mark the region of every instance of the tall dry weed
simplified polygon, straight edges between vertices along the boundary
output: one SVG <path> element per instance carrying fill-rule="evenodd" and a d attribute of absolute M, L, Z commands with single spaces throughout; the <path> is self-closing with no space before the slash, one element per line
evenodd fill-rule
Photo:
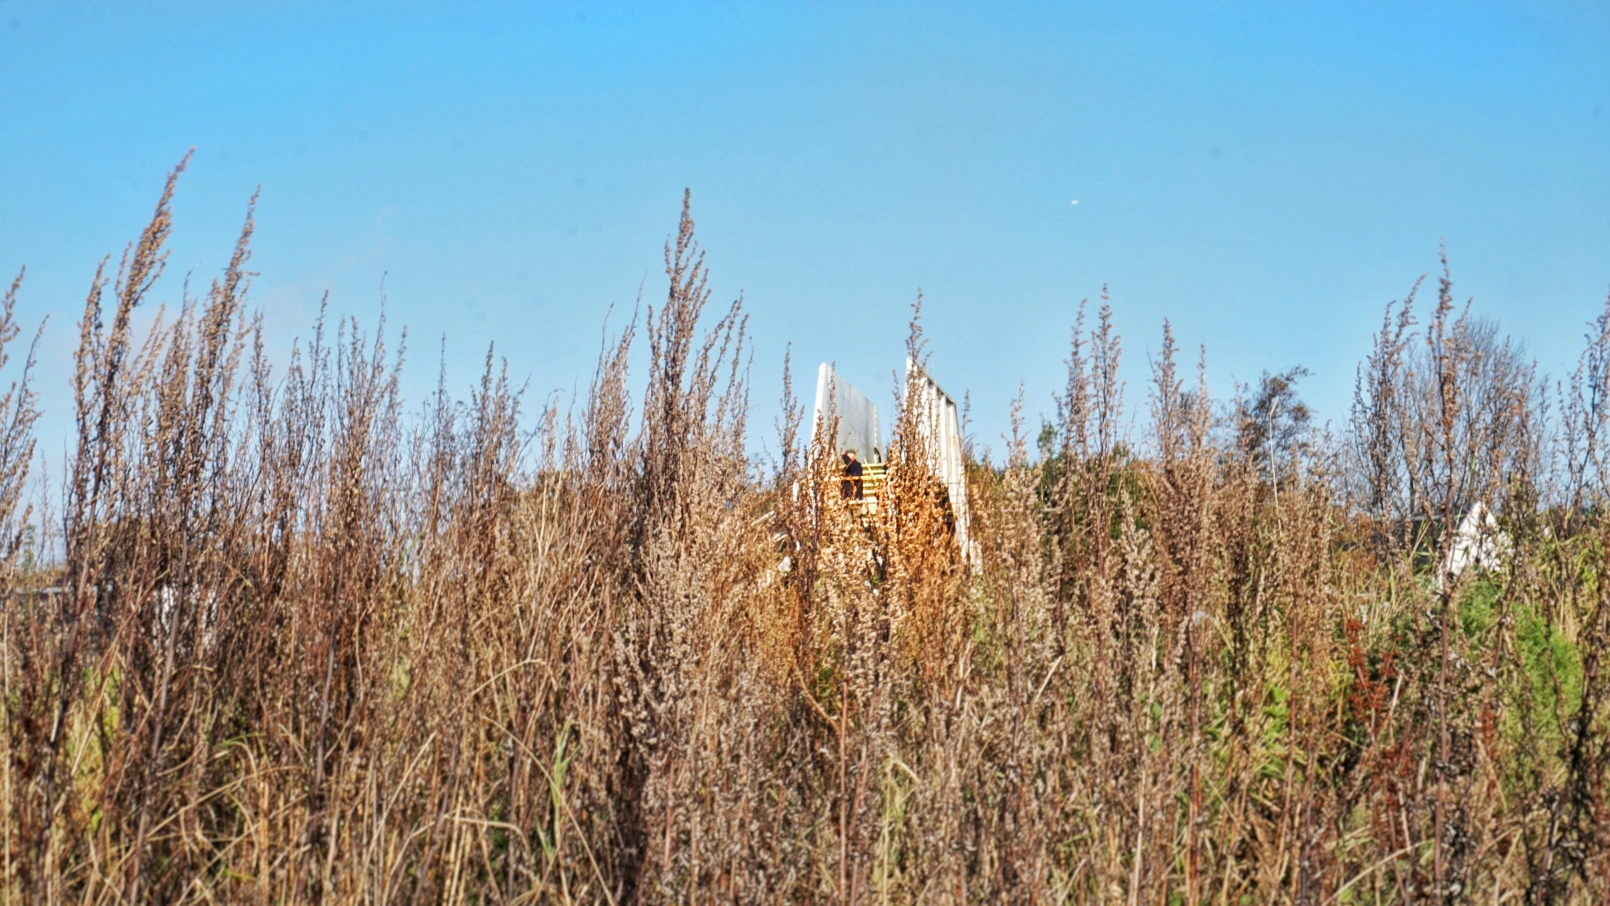
<path fill-rule="evenodd" d="M 222 275 L 136 330 L 134 313 L 158 299 L 180 163 L 114 280 L 96 272 L 80 326 L 73 447 L 65 464 L 59 558 L 27 533 L 39 518 L 24 506 L 36 405 L 31 354 L 0 404 L 0 592 L 4 592 L 4 900 L 8 902 L 976 902 L 1459 903 L 1490 894 L 1533 902 L 1597 902 L 1606 895 L 1610 698 L 1601 651 L 1610 623 L 1601 571 L 1610 542 L 1601 465 L 1603 317 L 1555 414 L 1522 350 L 1454 299 L 1445 267 L 1429 322 L 1418 330 L 1410 299 L 1388 310 L 1339 441 L 1251 400 L 1220 408 L 1208 397 L 1204 351 L 1192 376 L 1166 323 L 1139 421 L 1127 406 L 1111 302 L 1075 324 L 1056 418 L 1030 447 L 1019 401 L 1002 462 L 968 462 L 971 554 L 960 549 L 954 502 L 934 473 L 917 378 L 928 364 L 918 297 L 884 483 L 873 502 L 842 498 L 831 423 L 807 439 L 787 375 L 775 464 L 748 457 L 748 327 L 741 302 L 715 312 L 687 198 L 665 256 L 667 295 L 605 343 L 585 397 L 531 407 L 494 352 L 464 399 L 444 385 L 416 411 L 399 397 L 404 344 L 385 329 L 323 319 L 277 369 L 249 299 L 252 210 Z M 1479 500 L 1500 513 L 1493 561 L 1456 575 L 1445 567 L 1456 523 Z M 17 282 L 0 311 L 0 368 L 13 352 Z M 649 367 L 637 382 L 626 368 L 640 339 Z"/>

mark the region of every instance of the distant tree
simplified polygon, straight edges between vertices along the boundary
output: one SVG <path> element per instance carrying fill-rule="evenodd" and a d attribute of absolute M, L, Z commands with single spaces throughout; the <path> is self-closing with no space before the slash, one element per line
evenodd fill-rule
<path fill-rule="evenodd" d="M 1565 470 L 1565 499 L 1573 512 L 1580 512 L 1588 507 L 1600 505 L 1610 481 L 1610 465 L 1605 447 L 1610 439 L 1610 297 L 1607 297 L 1603 311 L 1591 325 L 1579 363 L 1562 395 L 1564 399 L 1563 426 L 1559 439 Z"/>
<path fill-rule="evenodd" d="M 1309 432 L 1312 415 L 1311 409 L 1298 395 L 1297 382 L 1311 373 L 1307 368 L 1299 365 L 1279 373 L 1264 372 L 1250 400 L 1243 395 L 1236 403 L 1237 443 L 1240 449 L 1257 467 L 1277 493 L 1281 478 L 1296 467 Z"/>
<path fill-rule="evenodd" d="M 1495 321 L 1473 315 L 1468 302 L 1456 312 L 1445 261 L 1436 307 L 1424 332 L 1413 331 L 1414 291 L 1399 305 L 1389 306 L 1369 359 L 1359 370 L 1348 443 L 1354 498 L 1367 514 L 1385 520 L 1435 519 L 1447 523 L 1479 501 L 1495 506 L 1518 498 L 1535 500 L 1542 431 L 1535 364 L 1528 359 L 1523 345 L 1502 334 Z"/>

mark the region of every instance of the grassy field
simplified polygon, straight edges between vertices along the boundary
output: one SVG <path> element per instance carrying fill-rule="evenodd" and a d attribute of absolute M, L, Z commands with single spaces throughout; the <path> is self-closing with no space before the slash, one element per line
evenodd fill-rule
<path fill-rule="evenodd" d="M 17 903 L 262 902 L 1261 903 L 1604 902 L 1610 898 L 1610 719 L 1606 566 L 1610 320 L 1600 319 L 1575 377 L 1551 389 L 1491 325 L 1455 308 L 1445 280 L 1434 304 L 1393 306 L 1360 369 L 1358 404 L 1341 436 L 1310 431 L 1292 371 L 1214 402 L 1165 334 L 1136 437 L 1116 374 L 1121 347 L 1105 308 L 1076 328 L 1056 423 L 1020 427 L 1004 461 L 969 466 L 975 565 L 960 559 L 914 415 L 899 414 L 877 511 L 842 502 L 823 439 L 800 436 L 802 405 L 788 396 L 775 467 L 746 460 L 745 313 L 711 311 L 688 215 L 666 249 L 667 295 L 606 353 L 577 409 L 528 412 L 493 360 L 472 397 L 405 408 L 385 331 L 330 325 L 273 371 L 246 296 L 250 227 L 210 291 L 136 336 L 129 323 L 161 271 L 173 180 L 149 228 L 87 300 L 74 380 L 78 437 L 65 462 L 59 556 L 41 557 L 24 501 L 35 399 L 22 382 L 0 401 L 0 589 L 4 597 L 3 900 Z M 1450 576 L 1440 567 L 1452 526 L 1479 500 L 1498 513 L 1493 566 Z M 647 343 L 648 374 L 631 384 L 624 366 L 634 343 Z M 18 358 L 12 287 L 0 351 Z M 921 323 L 914 319 L 909 352 L 922 361 Z"/>

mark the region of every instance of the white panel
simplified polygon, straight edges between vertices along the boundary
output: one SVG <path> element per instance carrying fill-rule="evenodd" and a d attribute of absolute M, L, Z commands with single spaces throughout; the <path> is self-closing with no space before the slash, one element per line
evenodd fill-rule
<path fill-rule="evenodd" d="M 942 388 L 912 360 L 907 358 L 907 381 L 916 383 L 919 423 L 923 428 L 930 466 L 935 474 L 946 486 L 954 518 L 958 542 L 965 558 L 976 565 L 977 553 L 971 543 L 969 533 L 970 516 L 966 488 L 965 467 L 958 405 Z"/>
<path fill-rule="evenodd" d="M 883 445 L 877 406 L 840 375 L 830 363 L 823 363 L 819 366 L 815 400 L 812 412 L 811 435 L 814 439 L 819 423 L 829 424 L 837 417 L 837 434 L 828 441 L 834 455 L 847 450 L 855 450 L 862 462 L 882 462 Z"/>

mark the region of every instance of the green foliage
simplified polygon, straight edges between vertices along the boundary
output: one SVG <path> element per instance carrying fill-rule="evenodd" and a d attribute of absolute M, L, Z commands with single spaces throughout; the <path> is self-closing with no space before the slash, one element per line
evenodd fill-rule
<path fill-rule="evenodd" d="M 1483 644 L 1489 630 L 1497 623 L 1500 591 L 1496 584 L 1490 580 L 1484 579 L 1473 584 L 1457 603 L 1458 616 L 1462 632 L 1466 637 Z"/>
<path fill-rule="evenodd" d="M 1517 690 L 1522 701 L 1530 704 L 1530 726 L 1549 741 L 1563 741 L 1565 729 L 1580 709 L 1583 692 L 1583 662 L 1578 646 L 1552 625 L 1533 607 L 1517 607 L 1515 637 L 1525 683 L 1524 688 Z"/>

